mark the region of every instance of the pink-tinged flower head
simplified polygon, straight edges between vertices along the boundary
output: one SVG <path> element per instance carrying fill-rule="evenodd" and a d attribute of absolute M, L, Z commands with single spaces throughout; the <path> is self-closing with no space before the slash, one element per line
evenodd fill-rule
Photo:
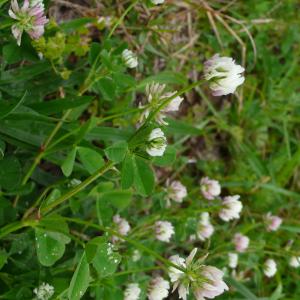
<path fill-rule="evenodd" d="M 197 235 L 200 240 L 203 241 L 210 238 L 214 232 L 214 228 L 209 219 L 209 214 L 206 212 L 205 212 L 201 214 L 200 221 L 198 222 L 197 229 Z"/>
<path fill-rule="evenodd" d="M 216 180 L 211 179 L 207 177 L 203 177 L 200 182 L 202 195 L 208 200 L 212 200 L 221 194 L 221 187 L 218 181 Z"/>
<path fill-rule="evenodd" d="M 270 211 L 266 216 L 265 219 L 266 224 L 268 232 L 269 231 L 277 231 L 280 226 L 282 222 L 282 219 L 280 217 L 271 215 Z"/>
<path fill-rule="evenodd" d="M 237 267 L 238 263 L 238 254 L 236 253 L 228 253 L 228 264 L 230 268 L 235 269 Z"/>
<path fill-rule="evenodd" d="M 170 285 L 168 281 L 159 276 L 152 278 L 152 280 L 150 282 L 148 290 L 148 299 L 151 300 L 162 300 L 168 297 Z"/>
<path fill-rule="evenodd" d="M 243 205 L 242 205 L 241 201 L 239 201 L 240 196 L 239 195 L 235 195 L 233 196 L 229 196 L 225 197 L 222 204 L 222 208 L 220 212 L 219 211 L 219 216 L 222 220 L 227 222 L 233 219 L 239 219 L 240 217 L 240 213 L 242 210 Z"/>
<path fill-rule="evenodd" d="M 173 181 L 169 184 L 170 183 L 167 183 L 168 193 L 168 197 L 174 201 L 180 203 L 184 200 L 183 199 L 187 196 L 187 190 L 185 186 L 179 181 Z"/>
<path fill-rule="evenodd" d="M 125 236 L 129 233 L 130 229 L 131 229 L 129 224 L 127 220 L 123 218 L 122 219 L 119 215 L 115 215 L 113 218 L 113 221 L 116 227 L 116 229 L 119 234 L 123 236 Z M 115 242 L 119 240 L 119 237 L 115 236 L 114 235 L 112 239 L 114 243 Z"/>
<path fill-rule="evenodd" d="M 229 289 L 225 282 L 223 280 L 224 273 L 220 270 L 215 267 L 211 266 L 203 266 L 202 271 L 201 269 L 201 274 L 206 282 L 201 285 L 193 291 L 196 299 L 198 300 L 202 300 L 208 298 L 208 299 L 212 299 L 222 294 Z"/>
<path fill-rule="evenodd" d="M 228 288 L 226 284 L 223 280 L 223 272 L 216 268 L 212 266 L 207 266 L 202 264 L 203 258 L 199 260 L 194 261 L 195 256 L 197 252 L 197 248 L 195 248 L 185 260 L 177 255 L 171 257 L 170 260 L 172 263 L 186 270 L 186 273 L 173 267 L 169 268 L 169 273 L 171 280 L 173 284 L 173 291 L 178 288 L 179 299 L 186 300 L 189 293 L 189 289 L 191 288 L 197 300 L 213 299 L 225 292 Z"/>
<path fill-rule="evenodd" d="M 16 20 L 16 23 L 12 27 L 12 33 L 16 40 L 18 45 L 22 44 L 21 43 L 21 38 L 24 31 L 28 33 L 32 39 L 37 39 L 41 37 L 44 33 L 44 27 L 48 22 L 48 20 L 44 14 L 44 6 L 42 0 L 34 0 L 30 1 L 28 0 L 24 0 L 22 8 L 21 6 L 20 8 L 17 0 L 11 0 L 11 6 L 8 13 L 9 13 L 10 17 Z"/>
<path fill-rule="evenodd" d="M 174 228 L 172 224 L 170 222 L 166 221 L 157 221 L 155 224 L 155 235 L 158 240 L 165 242 L 170 242 L 170 240 L 171 238 L 174 233 Z"/>
<path fill-rule="evenodd" d="M 214 96 L 218 96 L 230 94 L 235 92 L 236 88 L 243 83 L 245 79 L 242 74 L 245 69 L 241 66 L 236 64 L 232 58 L 228 57 L 221 57 L 217 54 L 208 60 L 204 64 L 204 78 L 209 81 L 209 86 L 212 91 Z"/>
<path fill-rule="evenodd" d="M 236 233 L 233 239 L 233 242 L 235 246 L 236 251 L 239 252 L 243 252 L 248 248 L 250 240 L 249 239 L 247 236 L 243 235 L 240 233 Z"/>
<path fill-rule="evenodd" d="M 289 260 L 289 265 L 294 268 L 299 268 L 300 266 L 300 257 L 294 256 L 292 256 Z"/>
<path fill-rule="evenodd" d="M 136 283 L 131 283 L 129 284 L 128 284 L 124 292 L 124 300 L 138 300 L 140 298 L 141 290 L 138 284 Z"/>

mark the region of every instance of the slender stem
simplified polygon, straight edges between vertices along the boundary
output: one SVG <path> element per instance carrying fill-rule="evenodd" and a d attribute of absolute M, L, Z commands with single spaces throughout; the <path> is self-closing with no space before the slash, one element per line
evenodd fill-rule
<path fill-rule="evenodd" d="M 85 221 L 67 217 L 63 217 L 64 220 L 68 222 L 80 224 L 88 226 L 107 233 L 113 236 L 116 236 L 122 240 L 123 240 L 134 246 L 138 249 L 154 257 L 160 261 L 164 264 L 169 267 L 173 267 L 183 272 L 187 271 L 183 268 L 171 262 L 170 260 L 166 259 L 151 249 L 138 242 L 120 234 L 116 231 L 110 228 L 95 224 Z"/>
<path fill-rule="evenodd" d="M 129 274 L 145 272 L 156 270 L 160 270 L 163 268 L 160 266 L 154 266 L 156 267 L 152 267 L 137 269 L 129 270 L 121 272 L 115 273 L 114 272 L 113 276 L 120 276 Z"/>
<path fill-rule="evenodd" d="M 12 223 L 7 225 L 0 229 L 0 239 L 1 239 L 6 236 L 10 233 L 14 232 L 25 227 L 33 227 L 38 224 L 38 221 L 34 220 L 27 220 L 25 221 L 21 221 Z"/>
<path fill-rule="evenodd" d="M 99 125 L 102 123 L 124 115 L 134 113 L 143 110 L 142 108 L 135 108 L 131 109 L 121 113 L 117 113 L 101 118 L 100 117 L 97 121 L 97 125 Z M 46 153 L 45 151 L 45 155 L 49 153 L 50 150 L 63 141 L 77 132 L 82 128 L 79 127 L 75 129 L 61 137 L 54 142 L 53 141 L 49 147 L 48 146 Z"/>
<path fill-rule="evenodd" d="M 139 0 L 135 0 L 132 4 L 128 6 L 128 7 L 121 16 L 118 20 L 114 25 L 109 34 L 108 37 L 109 39 L 113 34 L 114 32 L 117 28 L 123 21 L 125 17 L 133 7 L 137 4 Z"/>
<path fill-rule="evenodd" d="M 68 109 L 60 120 L 53 129 L 50 134 L 41 147 L 39 152 L 37 156 L 35 157 L 34 161 L 22 180 L 21 185 L 24 186 L 30 178 L 36 167 L 40 162 L 48 146 L 59 130 L 72 111 L 72 109 Z M 17 196 L 14 201 L 13 206 L 16 207 L 19 199 L 19 196 Z"/>
<path fill-rule="evenodd" d="M 22 220 L 24 220 L 28 218 L 28 217 L 35 209 L 46 195 L 48 192 L 53 186 L 48 186 L 41 194 L 32 206 L 26 210 L 22 218 Z"/>
<path fill-rule="evenodd" d="M 113 162 L 109 161 L 102 167 L 89 177 L 81 183 L 51 203 L 47 206 L 41 209 L 41 213 L 44 214 L 48 212 L 55 207 L 64 202 L 70 198 L 75 195 L 89 185 L 103 174 L 110 169 L 111 169 L 114 164 Z"/>

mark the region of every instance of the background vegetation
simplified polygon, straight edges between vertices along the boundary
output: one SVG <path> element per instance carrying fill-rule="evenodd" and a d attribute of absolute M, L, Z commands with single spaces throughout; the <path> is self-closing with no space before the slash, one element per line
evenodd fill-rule
<path fill-rule="evenodd" d="M 56 299 L 79 299 L 78 293 L 89 287 L 82 299 L 122 299 L 126 282 L 138 282 L 142 288 L 142 298 L 146 296 L 147 283 L 152 273 L 164 267 L 155 254 L 166 258 L 177 252 L 185 257 L 196 245 L 201 255 L 209 254 L 205 261 L 221 269 L 227 266 L 227 253 L 233 250 L 231 239 L 236 231 L 246 233 L 251 241 L 249 251 L 241 255 L 237 276 L 231 276 L 228 270 L 226 280 L 231 289 L 217 299 L 300 299 L 299 270 L 289 267 L 288 260 L 293 255 L 300 256 L 299 183 L 300 148 L 299 143 L 300 102 L 299 95 L 299 39 L 299 2 L 295 0 L 204 1 L 190 0 L 166 1 L 164 5 L 154 6 L 142 1 L 49 1 L 45 3 L 50 20 L 42 39 L 33 41 L 24 33 L 20 48 L 11 34 L 12 19 L 8 17 L 9 1 L 0 0 L 0 44 L 1 52 L 0 109 L 0 246 L 0 299 L 33 299 L 33 288 L 46 281 L 54 286 Z M 245 82 L 236 95 L 213 98 L 206 84 L 185 93 L 180 111 L 168 119 L 169 126 L 165 128 L 169 144 L 166 154 L 151 161 L 139 159 L 135 171 L 126 169 L 122 163 L 125 143 L 134 132 L 141 113 L 137 105 L 145 99 L 145 85 L 154 81 L 166 84 L 169 90 L 179 90 L 202 78 L 203 62 L 216 53 L 235 58 L 237 62 L 245 66 Z M 208 242 L 190 241 L 189 236 L 194 233 L 199 214 L 207 209 L 207 201 L 201 196 L 199 181 L 204 176 L 220 180 L 223 196 L 239 194 L 244 207 L 241 220 L 225 223 L 213 216 L 216 232 Z M 108 241 L 113 233 L 112 216 L 118 213 L 128 220 L 132 228 L 127 242 L 117 244 L 113 259 L 107 256 Z M 165 184 L 168 179 L 179 179 L 187 187 L 188 195 L 183 203 L 167 209 Z M 176 234 L 169 244 L 156 241 L 146 228 L 159 218 L 173 222 Z M 262 217 L 269 211 L 283 218 L 283 224 L 276 233 L 266 232 Z M 278 271 L 273 279 L 264 278 L 261 267 L 266 257 L 276 258 Z M 120 55 L 127 48 L 138 54 L 139 65 L 135 70 L 127 69 Z M 83 262 L 84 250 L 102 256 L 101 263 L 94 262 L 92 254 Z M 142 258 L 136 262 L 132 261 L 133 250 L 140 250 Z M 77 279 L 72 275 L 81 263 L 82 268 Z M 121 16 L 133 2 L 132 8 L 122 21 Z M 88 242 L 98 236 L 96 246 Z M 127 182 L 133 176 L 134 186 Z M 108 163 L 110 158 L 116 166 Z M 170 298 L 178 299 L 175 293 Z"/>

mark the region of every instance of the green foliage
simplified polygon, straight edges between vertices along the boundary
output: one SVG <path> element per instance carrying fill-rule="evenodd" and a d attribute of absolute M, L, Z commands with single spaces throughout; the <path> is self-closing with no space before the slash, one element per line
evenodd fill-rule
<path fill-rule="evenodd" d="M 50 299 L 68 300 L 91 299 L 102 300 L 123 299 L 127 283 L 138 283 L 141 290 L 140 299 L 146 299 L 152 277 L 158 275 L 168 280 L 169 257 L 177 254 L 184 258 L 196 246 L 204 264 L 225 270 L 225 281 L 231 289 L 217 299 L 279 299 L 296 300 L 300 298 L 299 269 L 289 266 L 291 256 L 300 257 L 299 184 L 300 149 L 299 144 L 299 59 L 300 55 L 299 4 L 296 0 L 284 1 L 166 1 L 161 5 L 155 5 L 150 1 L 91 1 L 87 7 L 85 1 L 64 4 L 54 1 L 44 1 L 49 21 L 41 38 L 33 39 L 24 30 L 19 47 L 10 28 L 19 21 L 9 17 L 10 1 L 0 0 L 0 50 L 1 56 L 0 89 L 0 299 L 23 300 L 35 299 L 34 290 L 44 282 L 54 287 L 54 294 Z M 245 81 L 235 94 L 213 98 L 207 82 L 195 83 L 203 77 L 204 61 L 216 53 L 233 58 L 245 67 Z M 146 92 L 147 86 L 153 82 L 166 85 L 165 93 L 180 91 L 184 99 L 177 111 L 165 113 L 168 126 L 149 118 L 144 121 L 153 100 Z M 239 194 L 243 207 L 240 218 L 230 222 L 224 222 L 219 216 L 223 197 Z M 151 157 L 146 151 L 150 134 L 154 128 L 161 128 L 169 141 L 163 156 Z M 232 238 L 238 231 L 250 237 L 250 247 L 239 255 L 238 267 L 234 270 L 229 269 L 227 254 L 235 251 Z M 204 176 L 220 181 L 222 189 L 220 197 L 210 201 L 204 199 L 199 182 Z M 203 242 L 198 233 L 200 215 L 209 211 L 214 234 Z M 175 229 L 169 243 L 158 239 L 157 221 L 169 221 Z M 276 233 L 266 230 L 265 216 L 268 212 L 281 217 L 284 222 Z M 269 280 L 263 273 L 263 264 L 268 257 L 277 260 L 277 274 Z M 122 54 L 125 49 L 131 50 L 138 56 L 138 65 L 135 69 L 125 64 Z M 187 188 L 187 195 L 178 200 L 178 191 L 172 191 L 172 184 L 177 181 Z M 187 299 L 195 299 L 191 290 Z"/>
<path fill-rule="evenodd" d="M 89 285 L 90 279 L 89 269 L 89 265 L 87 261 L 86 255 L 84 252 L 78 264 L 74 274 L 71 280 L 70 285 L 68 289 L 68 298 L 69 300 L 73 299 L 76 300 L 81 299 L 85 293 Z"/>

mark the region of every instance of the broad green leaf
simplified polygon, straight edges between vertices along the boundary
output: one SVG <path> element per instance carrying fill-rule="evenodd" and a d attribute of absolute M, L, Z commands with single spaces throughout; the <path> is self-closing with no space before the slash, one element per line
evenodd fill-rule
<path fill-rule="evenodd" d="M 75 144 L 77 144 L 81 142 L 85 137 L 97 124 L 97 119 L 95 117 L 91 117 L 89 120 L 82 125 L 77 135 L 76 136 Z"/>
<path fill-rule="evenodd" d="M 78 264 L 74 274 L 71 280 L 70 285 L 68 289 L 68 299 L 71 300 L 78 300 L 82 298 L 88 288 L 90 280 L 91 280 L 90 275 L 89 264 L 88 264 L 85 252 L 84 252 Z"/>
<path fill-rule="evenodd" d="M 61 24 L 60 25 L 60 29 L 64 31 L 69 33 L 70 32 L 74 31 L 77 29 L 81 28 L 87 24 L 92 22 L 96 20 L 94 18 L 84 17 L 82 18 L 72 19 L 72 20 L 65 22 Z"/>
<path fill-rule="evenodd" d="M 132 192 L 129 190 L 113 190 L 111 191 L 107 191 L 100 195 L 100 198 L 99 198 L 101 202 L 105 202 L 104 201 L 111 204 L 116 208 L 119 210 L 122 210 L 126 208 L 130 203 L 132 199 Z"/>
<path fill-rule="evenodd" d="M 96 202 L 96 210 L 98 221 L 100 225 L 110 226 L 111 225 L 111 221 L 114 213 L 112 207 L 112 205 L 107 201 L 103 201 L 99 198 L 103 195 L 101 194 L 112 191 L 115 185 L 111 182 L 100 182 L 97 186 L 93 188 L 89 194 L 89 196 L 95 198 Z"/>
<path fill-rule="evenodd" d="M 118 87 L 125 88 L 129 88 L 135 86 L 135 78 L 127 74 L 121 73 L 114 73 L 112 76 L 115 82 L 118 86 Z"/>
<path fill-rule="evenodd" d="M 96 82 L 93 86 L 97 91 L 99 90 L 104 98 L 105 100 L 112 101 L 115 99 L 116 95 L 116 86 L 114 82 L 111 78 L 105 77 L 107 78 L 102 78 Z"/>
<path fill-rule="evenodd" d="M 187 135 L 198 136 L 202 134 L 203 134 L 203 128 L 210 122 L 209 119 L 203 121 L 196 125 L 194 124 L 190 124 L 187 122 L 176 119 L 167 118 L 167 121 L 169 125 L 165 128 L 165 132 L 169 134 L 179 135 Z"/>
<path fill-rule="evenodd" d="M 31 79 L 48 71 L 51 69 L 51 64 L 47 61 L 44 60 L 38 63 L 28 65 L 24 65 L 23 67 L 11 69 L 2 73 L 2 81 L 1 79 L 2 84 L 13 83 L 15 84 L 23 80 L 29 82 Z M 55 79 L 51 78 L 51 82 Z"/>
<path fill-rule="evenodd" d="M 1 160 L 0 161 L 0 187 L 9 190 L 15 189 L 20 185 L 22 173 L 20 163 L 17 158 L 12 156 L 8 156 Z"/>
<path fill-rule="evenodd" d="M 16 218 L 17 212 L 16 214 L 16 209 L 12 206 L 12 202 L 11 202 L 4 198 L 0 197 L 0 226 L 2 226 L 7 223 L 14 221 Z"/>
<path fill-rule="evenodd" d="M 154 187 L 154 184 L 155 180 L 153 171 L 145 159 L 141 158 L 142 157 L 135 156 L 134 161 L 134 185 L 138 193 L 144 196 L 150 195 Z"/>
<path fill-rule="evenodd" d="M 21 60 L 22 58 L 22 54 L 21 47 L 20 47 L 15 43 L 11 43 L 6 45 L 5 45 L 2 50 L 4 60 L 9 64 L 12 64 L 17 62 Z"/>
<path fill-rule="evenodd" d="M 101 50 L 101 45 L 98 43 L 93 42 L 93 44 L 92 42 L 90 46 L 89 57 L 89 64 L 92 65 L 95 63 L 97 56 L 98 58 L 98 63 L 100 62 L 99 60 L 100 56 L 99 54 Z"/>
<path fill-rule="evenodd" d="M 19 120 L 20 121 L 14 120 L 10 120 L 6 119 L 4 120 L 0 120 L 0 132 L 10 137 L 12 141 L 16 141 L 16 143 L 21 142 L 27 145 L 33 145 L 39 147 L 43 142 L 45 138 L 45 134 L 49 133 L 53 127 L 49 124 L 45 124 L 38 122 L 31 122 Z"/>
<path fill-rule="evenodd" d="M 104 237 L 98 237 L 93 239 L 87 244 L 85 249 L 86 253 L 87 260 L 93 265 L 97 272 L 100 277 L 104 277 L 112 274 L 116 271 L 117 267 L 121 260 L 121 256 L 116 252 L 114 250 L 114 246 Z"/>
<path fill-rule="evenodd" d="M 161 166 L 168 166 L 172 165 L 176 158 L 176 151 L 175 147 L 171 146 L 168 146 L 165 152 L 164 151 L 164 155 L 160 157 L 156 157 L 153 159 L 153 163 L 156 165 Z"/>
<path fill-rule="evenodd" d="M 123 161 L 126 154 L 128 150 L 128 147 L 127 142 L 123 141 L 119 141 L 121 142 L 116 143 L 105 150 L 106 155 L 108 158 L 109 159 L 117 163 Z"/>
<path fill-rule="evenodd" d="M 48 115 L 58 113 L 68 109 L 70 109 L 85 105 L 88 105 L 93 99 L 93 97 L 89 96 L 77 96 L 79 97 L 67 98 L 57 99 L 44 102 L 30 104 L 29 107 L 38 112 L 42 114 Z"/>
<path fill-rule="evenodd" d="M 100 153 L 90 148 L 82 147 L 78 147 L 78 151 L 80 159 L 85 169 L 91 174 L 92 174 L 95 172 L 104 165 L 104 161 Z"/>
<path fill-rule="evenodd" d="M 107 127 L 102 126 L 98 126 L 98 127 L 93 128 L 89 134 L 87 135 L 87 139 L 90 140 L 112 141 L 122 141 L 126 140 L 132 135 L 133 131 L 129 129 L 123 129 Z"/>
<path fill-rule="evenodd" d="M 70 241 L 69 237 L 61 233 L 47 230 L 38 228 L 35 228 L 36 241 L 37 255 L 39 262 L 44 266 L 51 266 L 58 260 L 62 257 L 65 251 L 65 245 Z"/>
<path fill-rule="evenodd" d="M 131 187 L 133 183 L 134 179 L 134 157 L 129 153 L 128 153 L 125 158 L 122 164 L 121 181 L 121 185 L 123 189 L 126 189 Z"/>
<path fill-rule="evenodd" d="M 97 199 L 96 204 L 97 216 L 99 224 L 107 226 L 111 224 L 111 221 L 114 213 L 111 204 L 106 201 L 101 201 L 101 199 Z"/>
<path fill-rule="evenodd" d="M 74 165 L 75 161 L 76 155 L 77 150 L 75 146 L 69 153 L 66 158 L 61 167 L 63 173 L 66 177 L 70 176 L 73 170 Z"/>

